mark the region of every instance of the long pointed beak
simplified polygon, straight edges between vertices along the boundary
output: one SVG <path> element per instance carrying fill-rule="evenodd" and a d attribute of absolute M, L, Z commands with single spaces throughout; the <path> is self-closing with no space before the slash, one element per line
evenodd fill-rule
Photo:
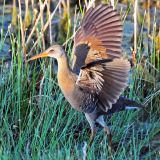
<path fill-rule="evenodd" d="M 49 53 L 48 52 L 45 52 L 41 53 L 32 57 L 26 61 L 28 62 L 39 58 L 48 57 Z"/>

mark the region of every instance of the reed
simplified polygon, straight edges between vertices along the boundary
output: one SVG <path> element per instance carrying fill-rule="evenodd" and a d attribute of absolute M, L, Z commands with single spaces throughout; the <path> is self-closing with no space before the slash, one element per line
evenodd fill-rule
<path fill-rule="evenodd" d="M 4 43 L 8 40 L 6 38 L 9 33 L 9 41 L 11 45 L 11 54 L 12 52 L 11 66 L 7 68 L 5 60 L 0 65 L 0 128 L 0 159 L 64 159 L 81 159 L 83 154 L 82 148 L 84 144 L 83 140 L 87 140 L 90 133 L 89 126 L 84 123 L 85 117 L 80 113 L 74 111 L 65 100 L 57 85 L 57 80 L 53 71 L 52 63 L 47 61 L 39 61 L 28 64 L 23 62 L 31 55 L 40 52 L 46 47 L 44 41 L 47 29 L 49 28 L 49 39 L 52 43 L 52 19 L 59 16 L 58 9 L 61 2 L 56 3 L 54 10 L 50 13 L 50 0 L 40 1 L 40 14 L 35 14 L 36 19 L 32 19 L 29 34 L 22 24 L 24 24 L 22 6 L 21 1 L 19 0 L 17 11 L 18 19 L 14 19 L 12 23 L 17 25 L 17 33 L 11 33 L 10 27 L 6 33 L 2 27 L 0 39 L 0 48 L 3 48 Z M 124 96 L 134 99 L 146 105 L 145 110 L 120 112 L 106 118 L 107 124 L 110 125 L 112 133 L 114 136 L 113 142 L 115 146 L 115 151 L 111 157 L 109 157 L 108 144 L 107 139 L 104 138 L 103 131 L 99 130 L 93 145 L 88 154 L 88 159 L 94 160 L 99 159 L 112 159 L 116 160 L 133 159 L 159 159 L 160 145 L 159 141 L 160 125 L 160 84 L 160 80 L 159 76 L 160 68 L 159 49 L 155 46 L 159 41 L 156 39 L 160 36 L 156 32 L 156 26 L 146 37 L 151 37 L 152 41 L 150 46 L 151 52 L 147 56 L 143 56 L 144 42 L 145 33 L 143 29 L 145 26 L 145 17 L 139 27 L 139 36 L 135 35 L 133 46 L 136 53 L 136 63 L 132 71 L 131 83 L 125 92 Z M 71 34 L 66 39 L 65 44 L 68 51 L 71 56 L 73 39 L 78 23 L 89 4 L 85 1 L 85 6 L 81 5 L 79 13 L 75 10 L 72 20 L 70 15 L 71 28 L 70 30 Z M 125 10 L 121 8 L 121 14 L 124 22 L 132 10 L 132 8 Z M 35 1 L 31 0 L 32 8 L 36 9 L 34 5 Z M 150 20 L 151 24 L 156 22 L 156 15 L 154 21 Z M 135 34 L 138 26 L 134 24 Z M 44 12 L 45 8 L 47 8 L 47 17 Z M 138 12 L 135 6 L 134 13 Z M 26 6 L 30 1 L 26 1 Z M 128 7 L 132 7 L 131 2 Z M 3 7 L 5 10 L 5 2 Z M 6 17 L 4 13 L 3 19 Z"/>

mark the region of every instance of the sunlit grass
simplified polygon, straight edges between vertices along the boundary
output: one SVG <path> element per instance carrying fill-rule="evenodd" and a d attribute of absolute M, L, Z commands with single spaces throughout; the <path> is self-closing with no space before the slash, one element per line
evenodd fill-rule
<path fill-rule="evenodd" d="M 88 141 L 90 133 L 89 126 L 83 114 L 73 110 L 63 96 L 59 89 L 56 78 L 56 75 L 53 70 L 52 61 L 45 60 L 41 60 L 31 63 L 24 63 L 23 47 L 22 49 L 20 26 L 18 28 L 16 34 L 11 34 L 9 30 L 12 56 L 11 64 L 4 76 L 5 61 L 1 63 L 0 74 L 4 81 L 0 86 L 0 159 L 54 159 L 59 160 L 66 159 L 70 160 L 78 159 L 82 159 L 82 149 L 84 141 Z M 144 64 L 142 60 L 142 52 L 143 32 L 141 30 L 138 43 L 137 64 L 133 69 L 132 78 L 129 88 L 125 93 L 125 96 L 142 102 L 147 105 L 145 110 L 135 111 L 127 111 L 114 114 L 112 117 L 106 117 L 106 123 L 110 126 L 113 136 L 113 142 L 116 149 L 115 153 L 113 155 L 109 155 L 107 139 L 104 135 L 103 131 L 99 130 L 97 131 L 97 135 L 93 144 L 88 153 L 88 159 L 92 160 L 112 158 L 111 159 L 119 160 L 146 159 L 155 159 L 160 157 L 160 145 L 158 136 L 160 132 L 160 110 L 159 106 L 160 102 L 160 83 L 158 79 L 149 78 L 159 74 L 159 68 L 155 69 L 155 61 L 151 58 L 152 56 L 146 58 L 146 63 Z M 36 52 L 40 52 L 42 49 L 41 37 L 37 42 L 37 46 L 35 48 Z M 2 30 L 1 34 L 0 45 L 3 45 L 6 35 Z M 67 48 L 70 56 L 72 48 L 72 41 L 70 40 L 67 44 Z M 156 54 L 154 42 L 151 45 L 152 55 Z M 40 36 L 41 27 L 38 33 Z"/>

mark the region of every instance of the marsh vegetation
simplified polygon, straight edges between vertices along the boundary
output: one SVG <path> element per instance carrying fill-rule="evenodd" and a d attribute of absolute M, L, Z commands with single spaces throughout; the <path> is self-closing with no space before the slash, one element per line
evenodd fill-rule
<path fill-rule="evenodd" d="M 0 0 L 0 159 L 70 159 L 82 159 L 82 148 L 84 141 L 88 140 L 90 133 L 89 125 L 86 122 L 84 115 L 73 110 L 63 96 L 57 84 L 56 73 L 56 62 L 51 59 L 40 60 L 30 63 L 26 63 L 26 60 L 33 55 L 39 53 L 55 42 L 64 45 L 69 58 L 72 59 L 73 37 L 86 10 L 93 1 L 74 1 L 64 0 L 60 1 L 44 0 L 21 0 L 14 1 Z M 120 13 L 124 27 L 123 43 L 122 44 L 124 55 L 134 63 L 131 71 L 129 84 L 123 96 L 136 100 L 146 106 L 145 110 L 133 111 L 125 111 L 116 113 L 111 116 L 106 117 L 106 123 L 110 126 L 113 136 L 113 141 L 115 148 L 113 155 L 109 155 L 107 138 L 104 136 L 103 131 L 99 130 L 95 140 L 88 154 L 88 159 L 94 160 L 101 159 L 101 160 L 110 158 L 115 160 L 142 159 L 160 159 L 160 0 L 155 1 L 151 0 L 147 1 L 143 0 L 138 2 L 138 8 L 135 9 L 134 1 L 130 0 L 116 1 L 115 6 Z M 133 14 L 136 14 L 137 20 L 136 30 L 134 26 Z M 104 1 L 102 3 L 110 3 L 110 1 Z M 136 35 L 136 43 L 134 40 Z"/>

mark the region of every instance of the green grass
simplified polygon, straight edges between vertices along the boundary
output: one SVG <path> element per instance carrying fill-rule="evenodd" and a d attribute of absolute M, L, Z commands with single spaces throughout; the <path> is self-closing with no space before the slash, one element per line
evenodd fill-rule
<path fill-rule="evenodd" d="M 0 159 L 8 160 L 9 159 L 36 159 L 67 160 L 82 159 L 82 149 L 84 142 L 89 140 L 90 131 L 89 126 L 83 114 L 79 113 L 72 109 L 61 93 L 58 86 L 55 73 L 53 72 L 52 63 L 45 60 L 24 64 L 20 33 L 20 29 L 19 28 L 17 34 L 10 34 L 10 39 L 12 55 L 11 67 L 4 73 L 5 64 L 1 63 L 0 76 L 4 79 L 4 83 L 1 83 L 0 88 Z M 115 153 L 111 156 L 108 150 L 108 142 L 102 130 L 98 130 L 95 140 L 88 154 L 88 159 L 93 160 L 101 159 L 102 160 L 110 158 L 116 160 L 121 160 L 156 159 L 160 159 L 160 96 L 160 83 L 156 78 L 154 82 L 148 78 L 160 74 L 154 68 L 155 63 L 151 57 L 147 57 L 147 61 L 152 65 L 146 62 L 145 68 L 141 67 L 142 61 L 142 51 L 141 42 L 144 40 L 140 38 L 139 43 L 139 48 L 137 57 L 138 65 L 133 68 L 132 82 L 131 83 L 128 90 L 124 93 L 126 96 L 139 101 L 146 102 L 147 106 L 145 110 L 136 111 L 128 111 L 116 113 L 111 117 L 106 117 L 106 123 L 110 126 L 113 136 L 113 142 L 116 147 Z M 156 53 L 154 44 L 153 42 L 152 51 L 153 58 Z M 2 42 L 4 42 L 5 34 L 3 33 L 0 40 L 2 46 Z M 43 78 L 39 81 L 39 75 L 42 74 Z M 71 41 L 68 45 L 71 52 Z M 38 83 L 40 83 L 40 89 L 37 88 Z M 37 52 L 40 51 L 40 47 L 37 47 Z M 139 35 L 143 36 L 143 31 Z M 37 46 L 41 46 L 40 42 Z M 38 69 L 38 64 L 41 69 Z"/>

